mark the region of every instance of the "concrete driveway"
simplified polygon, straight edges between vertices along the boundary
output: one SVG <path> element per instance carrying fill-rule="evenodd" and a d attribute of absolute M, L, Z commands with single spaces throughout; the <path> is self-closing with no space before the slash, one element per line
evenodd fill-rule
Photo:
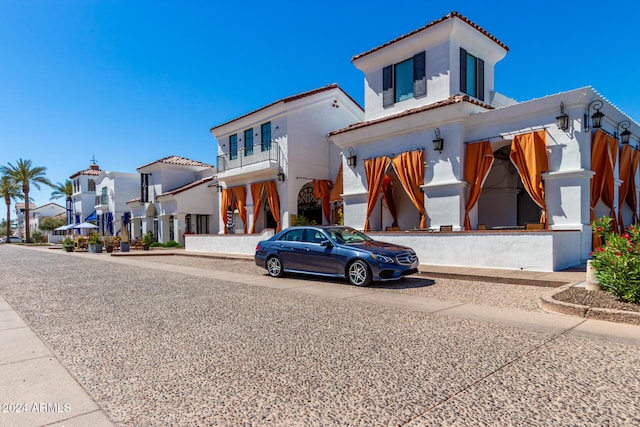
<path fill-rule="evenodd" d="M 0 425 L 43 425 L 53 421 L 72 425 L 89 416 L 118 425 L 268 425 L 272 426 L 389 425 L 631 425 L 640 423 L 636 408 L 640 405 L 640 328 L 511 308 L 440 299 L 392 288 L 354 288 L 338 281 L 319 281 L 294 278 L 277 280 L 249 271 L 229 271 L 215 261 L 199 265 L 147 260 L 1 246 L 0 315 L 15 312 L 24 323 L 0 324 L 0 333 L 33 333 L 43 344 L 42 352 L 17 360 L 0 358 L 0 370 L 23 373 L 0 385 L 0 395 L 31 404 L 33 399 L 70 404 L 70 412 L 55 412 L 55 418 L 38 418 L 35 414 L 0 413 Z M 57 363 L 87 396 L 77 398 L 50 387 L 49 396 L 20 384 L 28 372 L 47 375 L 46 360 Z M 414 283 L 415 288 L 446 286 L 444 278 Z M 505 296 L 517 285 L 503 285 Z"/>

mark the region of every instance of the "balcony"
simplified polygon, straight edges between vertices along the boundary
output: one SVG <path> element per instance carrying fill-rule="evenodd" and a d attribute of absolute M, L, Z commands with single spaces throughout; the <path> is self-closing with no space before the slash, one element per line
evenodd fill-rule
<path fill-rule="evenodd" d="M 278 144 L 272 141 L 268 147 L 263 147 L 261 143 L 254 145 L 251 150 L 247 150 L 243 147 L 238 149 L 237 154 L 233 156 L 227 153 L 218 157 L 217 161 L 218 175 L 218 180 L 228 180 L 233 177 L 241 175 L 245 177 L 249 175 L 259 176 L 264 175 L 265 179 L 272 175 L 275 177 L 279 169 L 280 148 Z"/>
<path fill-rule="evenodd" d="M 106 196 L 107 195 L 103 196 L 95 196 L 95 203 L 94 208 L 99 209 L 108 209 L 108 200 Z"/>

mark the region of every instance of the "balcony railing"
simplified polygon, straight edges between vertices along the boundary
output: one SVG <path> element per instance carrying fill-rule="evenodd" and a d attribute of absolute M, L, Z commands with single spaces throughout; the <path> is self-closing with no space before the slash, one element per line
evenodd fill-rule
<path fill-rule="evenodd" d="M 277 143 L 272 141 L 269 145 L 257 144 L 247 150 L 243 147 L 238 149 L 232 156 L 230 152 L 224 155 L 218 156 L 217 162 L 218 172 L 224 172 L 230 170 L 235 169 L 254 164 L 265 162 L 278 162 L 280 149 Z"/>

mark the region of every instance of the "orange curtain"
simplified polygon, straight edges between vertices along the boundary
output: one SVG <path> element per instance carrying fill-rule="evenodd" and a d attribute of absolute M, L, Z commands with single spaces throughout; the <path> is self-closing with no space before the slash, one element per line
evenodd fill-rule
<path fill-rule="evenodd" d="M 391 161 L 387 156 L 383 156 L 372 159 L 368 159 L 364 161 L 368 187 L 368 201 L 366 217 L 364 227 L 364 231 L 369 231 L 369 218 L 377 202 L 385 173 Z"/>
<path fill-rule="evenodd" d="M 276 233 L 281 230 L 281 222 L 280 217 L 278 196 L 276 182 L 274 181 L 269 181 L 264 183 L 268 201 L 272 214 L 276 222 Z"/>
<path fill-rule="evenodd" d="M 229 208 L 233 209 L 232 204 L 233 206 L 233 190 L 230 188 L 226 188 L 222 190 L 221 206 L 220 211 L 225 225 L 224 228 L 224 234 L 228 234 L 227 223 L 227 217 L 228 219 L 227 213 Z"/>
<path fill-rule="evenodd" d="M 330 202 L 342 201 L 343 185 L 343 174 L 342 163 L 341 163 L 335 182 L 330 195 Z"/>
<path fill-rule="evenodd" d="M 524 186 L 534 202 L 542 209 L 540 223 L 544 223 L 544 229 L 548 228 L 548 222 L 545 199 L 545 191 L 541 176 L 542 172 L 548 170 L 548 159 L 546 147 L 546 130 L 541 130 L 521 135 L 516 135 L 511 146 L 510 159 L 518 171 Z"/>
<path fill-rule="evenodd" d="M 629 179 L 629 189 L 627 192 L 626 199 L 628 204 L 633 212 L 633 224 L 638 224 L 637 205 L 637 198 L 635 178 L 637 173 L 640 160 L 640 151 L 634 150 L 632 152 L 632 158 Z"/>
<path fill-rule="evenodd" d="M 477 202 L 485 180 L 493 164 L 494 158 L 490 143 L 487 141 L 476 143 L 466 144 L 465 155 L 464 180 L 470 183 L 469 191 L 465 211 L 464 224 L 465 230 L 472 230 L 469 214 L 470 211 Z"/>
<path fill-rule="evenodd" d="M 253 217 L 249 233 L 252 234 L 255 232 L 255 227 L 259 212 L 261 207 L 262 201 L 262 194 L 264 187 L 264 183 L 251 183 L 250 188 L 253 204 Z"/>
<path fill-rule="evenodd" d="M 332 183 L 328 180 L 313 180 L 314 197 L 321 200 L 323 213 L 327 221 L 327 224 L 330 224 L 331 220 L 330 216 L 331 212 L 330 207 L 330 199 L 331 193 L 329 188 Z"/>
<path fill-rule="evenodd" d="M 237 186 L 232 188 L 233 190 L 236 201 L 238 211 L 242 221 L 243 221 L 243 233 L 246 234 L 248 229 L 247 224 L 246 200 L 246 190 L 245 186 Z"/>
<path fill-rule="evenodd" d="M 397 226 L 397 212 L 393 196 L 393 186 L 391 177 L 389 175 L 385 175 L 382 185 L 382 194 L 383 198 L 387 205 L 388 209 L 391 214 L 393 218 L 393 226 Z"/>
<path fill-rule="evenodd" d="M 426 229 L 426 210 L 424 206 L 424 198 L 423 194 L 420 190 L 420 185 L 424 184 L 424 150 L 419 150 L 415 151 L 402 153 L 396 156 L 392 161 L 393 166 L 403 187 L 411 200 L 420 213 L 420 229 Z"/>
<path fill-rule="evenodd" d="M 622 210 L 627 197 L 630 186 L 631 171 L 633 152 L 634 150 L 628 145 L 623 145 L 620 154 L 620 158 L 619 177 L 623 180 L 618 190 L 618 221 L 620 230 L 620 234 L 624 232 L 624 222 Z"/>
<path fill-rule="evenodd" d="M 614 231 L 618 230 L 617 217 L 615 210 L 614 200 L 615 196 L 615 179 L 614 172 L 617 161 L 618 149 L 618 139 L 606 134 L 605 134 L 608 150 L 608 155 L 605 156 L 605 170 L 602 194 L 602 200 L 606 206 L 610 208 L 610 217 L 612 218 L 611 227 Z"/>
<path fill-rule="evenodd" d="M 592 222 L 595 218 L 595 208 L 602 195 L 603 183 L 604 183 L 606 164 L 608 155 L 607 134 L 599 130 L 592 134 L 591 151 L 591 170 L 595 173 L 591 179 L 590 188 L 590 221 Z M 592 235 L 592 247 L 595 249 L 601 245 L 600 239 L 594 232 Z"/>

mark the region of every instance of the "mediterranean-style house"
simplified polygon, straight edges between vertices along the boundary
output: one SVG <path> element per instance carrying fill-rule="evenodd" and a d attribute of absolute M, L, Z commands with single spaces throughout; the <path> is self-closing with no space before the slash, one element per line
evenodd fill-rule
<path fill-rule="evenodd" d="M 307 113 L 300 127 L 292 125 L 285 100 L 211 129 L 218 142 L 221 194 L 220 231 L 233 222 L 233 231 L 256 232 L 272 225 L 264 208 L 275 196 L 243 198 L 253 191 L 251 184 L 265 182 L 264 188 L 255 187 L 257 196 L 275 183 L 281 207 L 276 227 L 287 227 L 302 210 L 294 203 L 303 186 L 313 181 L 332 180 L 341 169 L 342 188 L 334 187 L 343 204 L 345 224 L 375 234 L 384 233 L 377 238 L 412 246 L 424 264 L 552 271 L 583 263 L 592 248 L 591 219 L 603 215 L 611 216 L 617 224 L 628 225 L 638 220 L 638 124 L 588 86 L 520 103 L 496 91 L 494 66 L 508 54 L 508 47 L 489 32 L 455 11 L 422 27 L 353 57 L 352 62 L 364 74 L 364 117 L 349 96 L 336 88 L 326 101 L 353 112 L 346 123 L 335 125 L 313 145 L 295 152 L 286 143 L 294 147 L 325 127 L 319 125 L 327 115 Z M 187 249 L 252 253 L 251 245 L 199 241 Z M 267 123 L 281 133 L 263 139 L 260 126 Z M 308 95 L 290 100 L 291 106 L 312 102 Z M 264 141 L 278 142 L 276 154 L 264 148 Z M 248 136 L 259 138 L 262 145 L 247 141 Z M 228 207 L 240 216 L 224 215 Z M 337 221 L 324 215 L 322 221 Z"/>
<path fill-rule="evenodd" d="M 30 209 L 31 220 L 30 223 L 31 234 L 32 236 L 34 231 L 39 229 L 41 221 L 46 218 L 50 218 L 59 216 L 64 217 L 66 210 L 65 208 L 56 203 L 52 202 Z M 46 241 L 52 243 L 57 241 L 53 232 L 47 231 L 43 231 Z"/>
<path fill-rule="evenodd" d="M 340 151 L 325 137 L 330 130 L 360 122 L 364 117 L 362 108 L 335 83 L 327 86 L 285 98 L 212 128 L 211 132 L 218 142 L 218 169 L 217 178 L 220 197 L 219 230 L 221 234 L 258 234 L 265 230 L 279 230 L 303 220 L 319 223 L 334 223 L 339 220 L 340 208 L 330 204 L 331 190 L 340 173 Z M 200 244 L 208 245 L 209 250 L 220 250 L 230 241 L 223 239 L 197 239 Z M 196 250 L 196 244 L 194 239 L 188 248 Z M 231 251 L 240 247 L 234 244 Z"/>
<path fill-rule="evenodd" d="M 105 172 L 96 186 L 96 193 L 94 207 L 96 214 L 96 225 L 99 227 L 97 231 L 103 235 L 108 236 L 120 235 L 125 222 L 125 216 L 129 216 L 129 209 L 126 203 L 140 193 L 139 190 L 140 179 L 138 173 L 114 172 Z"/>
<path fill-rule="evenodd" d="M 25 236 L 25 213 L 26 209 L 25 203 L 20 202 L 15 204 L 15 216 L 16 226 L 15 233 L 21 237 Z M 30 202 L 29 207 L 30 212 L 37 207 L 36 205 Z"/>
<path fill-rule="evenodd" d="M 100 169 L 96 163 L 93 161 L 89 168 L 84 170 L 79 171 L 70 176 L 73 184 L 71 224 L 79 224 L 86 221 L 96 221 L 96 216 L 95 206 L 96 186 L 97 182 L 101 181 L 106 172 Z"/>
<path fill-rule="evenodd" d="M 139 196 L 126 202 L 131 216 L 123 219 L 130 225 L 130 237 L 137 238 L 148 232 L 152 232 L 155 240 L 163 243 L 172 240 L 184 245 L 184 234 L 214 234 L 218 233 L 217 208 L 217 196 L 214 177 L 217 168 L 212 165 L 178 156 L 169 156 L 136 168 L 139 174 L 138 192 Z"/>

